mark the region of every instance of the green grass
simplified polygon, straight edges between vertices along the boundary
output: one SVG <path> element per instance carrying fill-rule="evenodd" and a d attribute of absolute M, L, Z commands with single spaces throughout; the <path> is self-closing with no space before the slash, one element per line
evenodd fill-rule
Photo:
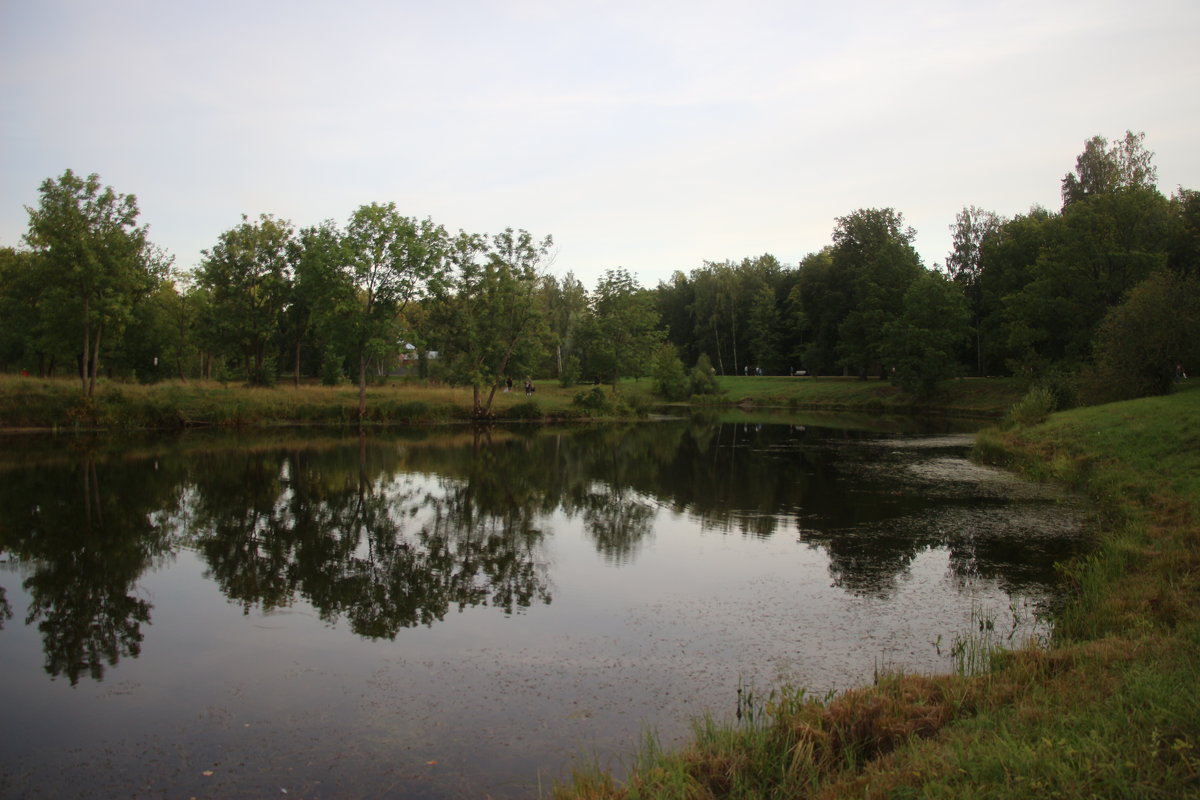
<path fill-rule="evenodd" d="M 720 382 L 724 395 L 694 399 L 699 403 L 706 404 L 772 407 L 868 410 L 878 412 L 955 414 L 968 416 L 998 417 L 1004 414 L 1022 394 L 1021 383 L 1013 379 L 966 379 L 948 382 L 928 398 L 916 399 L 887 382 L 876 379 L 864 381 L 856 378 L 763 376 L 759 377 L 723 377 Z"/>
<path fill-rule="evenodd" d="M 82 398 L 78 380 L 0 376 L 0 428 L 85 429 L 167 429 L 191 427 L 237 427 L 279 425 L 348 425 L 357 423 L 358 393 L 354 386 L 327 387 L 311 385 L 256 388 L 212 382 L 171 382 L 143 385 L 100 380 L 92 401 Z M 469 388 L 440 386 L 417 381 L 395 381 L 367 389 L 366 424 L 436 423 L 472 418 L 472 394 Z M 567 419 L 595 416 L 637 415 L 646 405 L 649 381 L 623 383 L 620 398 L 607 403 L 603 409 L 582 409 L 573 402 L 576 394 L 592 387 L 563 388 L 550 381 L 536 383 L 536 393 L 528 398 L 523 391 L 496 394 L 491 413 L 497 419 Z"/>
<path fill-rule="evenodd" d="M 556 798 L 888 798 L 996 798 L 1200 798 L 1200 447 L 1200 386 L 1197 382 L 1169 396 L 1056 413 L 1041 425 L 989 431 L 977 440 L 980 457 L 1080 488 L 1095 498 L 1102 522 L 1094 552 L 1062 570 L 1072 597 L 1057 616 L 1054 639 L 1049 647 L 988 651 L 983 641 L 959 673 L 935 676 L 883 675 L 873 686 L 845 691 L 832 698 L 809 698 L 793 688 L 779 687 L 749 720 L 700 720 L 690 745 L 669 753 L 648 745 L 623 782 L 592 770 L 555 789 Z"/>
<path fill-rule="evenodd" d="M 357 423 L 357 387 L 282 384 L 268 388 L 194 381 L 143 385 L 100 380 L 93 400 L 83 400 L 77 379 L 44 379 L 0 376 L 0 428 L 105 429 L 166 429 L 209 426 L 238 427 L 274 425 L 348 425 Z M 695 407 L 712 408 L 807 410 L 943 414 L 973 417 L 1000 416 L 1020 394 L 1014 382 L 993 379 L 950 382 L 940 394 L 918 403 L 886 382 L 836 378 L 721 378 L 722 395 L 695 398 Z M 639 416 L 662 402 L 653 396 L 649 379 L 622 381 L 615 395 L 610 387 L 576 386 L 563 388 L 555 381 L 535 381 L 536 392 L 528 398 L 523 391 L 497 392 L 491 412 L 495 419 L 541 420 Z M 399 380 L 368 388 L 366 424 L 428 423 L 470 419 L 473 411 L 470 388 L 443 386 L 417 380 Z M 598 387 L 602 400 L 591 397 Z"/>

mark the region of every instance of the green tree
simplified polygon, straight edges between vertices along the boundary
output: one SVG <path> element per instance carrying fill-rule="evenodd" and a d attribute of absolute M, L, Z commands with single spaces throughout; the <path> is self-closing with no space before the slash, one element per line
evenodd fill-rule
<path fill-rule="evenodd" d="M 656 349 L 652 360 L 651 371 L 654 384 L 654 393 L 670 401 L 686 400 L 690 393 L 690 385 L 688 376 L 674 344 L 664 341 Z"/>
<path fill-rule="evenodd" d="M 1033 207 L 1029 211 L 1002 222 L 994 234 L 983 238 L 980 244 L 980 271 L 977 281 L 979 289 L 979 337 L 983 359 L 981 374 L 987 375 L 1005 371 L 1019 372 L 1029 366 L 1025 359 L 1028 349 L 1021 333 L 1020 308 L 1014 306 L 1012 300 L 1032 278 L 1033 268 L 1042 249 L 1049 240 L 1051 230 L 1058 222 L 1058 216 L 1040 207 Z"/>
<path fill-rule="evenodd" d="M 885 330 L 886 340 L 883 356 L 892 367 L 891 379 L 907 392 L 919 396 L 929 396 L 941 381 L 958 376 L 960 368 L 957 356 L 962 343 L 969 335 L 969 314 L 967 301 L 952 283 L 940 272 L 924 270 L 909 286 L 904 295 L 902 314 L 888 323 Z"/>
<path fill-rule="evenodd" d="M 815 375 L 831 373 L 837 365 L 838 330 L 850 307 L 850 286 L 839 279 L 832 258 L 832 248 L 828 247 L 803 258 L 797 269 L 797 277 L 789 295 L 789 323 L 797 333 L 792 337 L 796 343 L 791 355 L 799 361 L 801 367 Z"/>
<path fill-rule="evenodd" d="M 1169 266 L 1180 274 L 1191 275 L 1200 275 L 1200 192 L 1180 187 L 1172 196 L 1170 201 L 1171 213 L 1171 225 L 1169 259 Z"/>
<path fill-rule="evenodd" d="M 569 271 L 561 281 L 548 274 L 542 280 L 541 302 L 544 308 L 549 330 L 549 341 L 553 357 L 553 374 L 561 380 L 569 377 L 571 363 L 578 363 L 578 336 L 580 324 L 588 312 L 588 300 L 586 287 Z"/>
<path fill-rule="evenodd" d="M 1120 303 L 1126 292 L 1167 263 L 1170 238 L 1169 202 L 1154 189 L 1130 188 L 1106 194 L 1095 194 L 1070 205 L 1046 227 L 1047 234 L 1023 286 L 1005 298 L 1005 312 L 1009 330 L 1009 345 L 1021 364 L 1036 374 L 1050 366 L 1077 368 L 1088 361 L 1096 328 L 1110 307 Z"/>
<path fill-rule="evenodd" d="M 1200 277 L 1193 275 L 1182 276 L 1169 270 L 1159 270 L 1132 289 L 1122 303 L 1111 308 L 1097 329 L 1093 368 L 1085 372 L 1083 384 L 1084 401 L 1095 403 L 1164 394 L 1171 390 L 1178 368 L 1200 364 Z"/>
<path fill-rule="evenodd" d="M 59 179 L 46 179 L 39 188 L 41 197 L 38 208 L 27 208 L 30 223 L 25 240 L 42 259 L 45 300 L 72 316 L 81 333 L 80 372 L 83 395 L 93 397 L 102 347 L 119 337 L 129 320 L 136 301 L 150 291 L 170 264 L 161 252 L 149 246 L 146 227 L 137 226 L 138 208 L 135 196 L 102 186 L 96 173 L 83 179 L 67 169 Z"/>
<path fill-rule="evenodd" d="M 676 270 L 669 281 L 660 281 L 655 290 L 655 308 L 666 331 L 666 337 L 675 347 L 679 358 L 685 363 L 694 362 L 700 351 L 699 341 L 696 335 L 695 308 L 695 288 L 690 278 L 681 271 Z"/>
<path fill-rule="evenodd" d="M 294 243 L 294 274 L 286 317 L 286 324 L 293 351 L 293 384 L 298 386 L 301 378 L 302 348 L 309 343 L 318 357 L 323 373 L 327 356 L 341 364 L 342 354 L 330 355 L 331 343 L 345 339 L 344 326 L 339 326 L 338 309 L 353 308 L 354 292 L 345 267 L 347 259 L 343 235 L 333 221 L 328 221 L 302 229 Z"/>
<path fill-rule="evenodd" d="M 198 271 L 198 283 L 210 292 L 211 299 L 209 325 L 215 342 L 242 358 L 247 382 L 253 385 L 263 385 L 273 381 L 275 372 L 272 362 L 277 351 L 283 311 L 289 298 L 295 233 L 290 222 L 263 213 L 254 223 L 244 214 L 241 224 L 222 233 L 214 247 L 204 251 L 204 259 Z"/>
<path fill-rule="evenodd" d="M 1157 169 L 1152 163 L 1153 153 L 1144 148 L 1145 133 L 1127 131 L 1124 138 L 1110 146 L 1106 137 L 1094 136 L 1085 143 L 1085 149 L 1077 158 L 1074 172 L 1066 174 L 1062 180 L 1062 194 L 1064 210 L 1074 203 L 1096 195 L 1109 194 L 1123 189 L 1138 188 L 1153 188 L 1157 180 Z"/>
<path fill-rule="evenodd" d="M 656 346 L 663 338 L 663 333 L 658 327 L 659 320 L 654 305 L 652 293 L 642 289 L 634 277 L 626 270 L 618 268 L 606 270 L 592 296 L 592 311 L 596 332 L 593 342 L 593 362 L 608 378 L 615 392 L 621 376 L 639 376 L 646 373 Z"/>
<path fill-rule="evenodd" d="M 478 418 L 489 416 L 498 386 L 511 372 L 529 373 L 542 351 L 540 343 L 544 338 L 545 322 L 538 296 L 544 284 L 541 270 L 550 258 L 554 240 L 548 236 L 539 242 L 526 231 L 508 229 L 489 238 L 461 232 L 451 243 L 447 253 L 450 269 L 446 280 L 437 285 L 430 311 L 436 321 L 440 355 L 452 380 L 473 387 L 473 413 Z"/>
<path fill-rule="evenodd" d="M 780 314 L 774 289 L 763 281 L 758 281 L 752 292 L 748 315 L 749 346 L 754 362 L 769 373 L 780 373 L 783 361 L 780 351 Z"/>
<path fill-rule="evenodd" d="M 402 344 L 394 326 L 409 304 L 422 299 L 445 278 L 446 230 L 429 219 L 421 220 L 400 216 L 394 203 L 361 205 L 352 215 L 346 230 L 346 252 L 348 273 L 354 288 L 354 301 L 342 311 L 349 326 L 359 390 L 358 418 L 362 421 L 366 408 L 365 396 L 368 364 L 373 361 L 381 365 L 388 355 L 394 354 Z"/>
<path fill-rule="evenodd" d="M 1004 220 L 993 212 L 970 206 L 962 209 L 956 216 L 956 221 L 952 228 L 952 249 L 946 260 L 946 267 L 951 277 L 959 286 L 968 300 L 974 330 L 976 374 L 980 376 L 985 375 L 982 320 L 984 311 L 982 287 L 983 257 L 984 244 L 990 238 L 996 236 Z"/>
<path fill-rule="evenodd" d="M 63 326 L 48 326 L 50 310 L 54 307 L 46 301 L 47 278 L 41 271 L 45 261 L 31 250 L 20 250 L 0 247 L 0 368 L 16 367 L 34 369 L 42 378 L 53 372 L 56 359 L 73 353 L 74 337 L 69 341 L 62 334 Z"/>
<path fill-rule="evenodd" d="M 916 231 L 904 225 L 902 214 L 890 208 L 878 209 L 861 209 L 837 220 L 833 236 L 834 243 L 831 254 L 833 278 L 849 287 L 850 295 L 847 313 L 838 325 L 838 355 L 843 366 L 856 371 L 864 379 L 873 365 L 882 369 L 885 328 L 899 313 L 903 306 L 903 297 L 909 286 L 922 272 L 921 260 L 912 245 Z"/>

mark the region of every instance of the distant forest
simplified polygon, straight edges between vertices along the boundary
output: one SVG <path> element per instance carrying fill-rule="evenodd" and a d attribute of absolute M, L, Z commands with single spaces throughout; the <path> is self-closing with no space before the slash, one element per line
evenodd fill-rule
<path fill-rule="evenodd" d="M 208 379 L 263 385 L 281 381 L 368 384 L 397 373 L 475 387 L 478 411 L 486 394 L 507 377 L 608 383 L 647 376 L 662 395 L 675 398 L 706 390 L 711 375 L 846 375 L 890 380 L 917 395 L 956 377 L 1016 375 L 1049 388 L 1060 406 L 1166 392 L 1189 366 L 1200 368 L 1200 193 L 1180 187 L 1164 197 L 1143 134 L 1128 133 L 1116 142 L 1093 136 L 1061 182 L 1062 206 L 1056 212 L 1036 206 L 1010 219 L 974 206 L 963 207 L 952 226 L 952 248 L 942 265 L 924 265 L 913 247 L 914 232 L 893 208 L 863 208 L 837 218 L 829 245 L 791 266 L 768 254 L 702 265 L 654 287 L 643 287 L 625 269 L 608 270 L 590 290 L 574 277 L 549 275 L 554 241 L 512 228 L 496 234 L 450 233 L 430 219 L 401 216 L 393 204 L 361 205 L 342 226 L 331 220 L 304 229 L 265 213 L 221 233 L 193 272 L 179 272 L 139 222 L 136 198 L 71 171 L 43 183 L 21 246 L 0 248 L 0 371 L 77 377 L 88 396 L 98 375 L 145 382 Z"/>

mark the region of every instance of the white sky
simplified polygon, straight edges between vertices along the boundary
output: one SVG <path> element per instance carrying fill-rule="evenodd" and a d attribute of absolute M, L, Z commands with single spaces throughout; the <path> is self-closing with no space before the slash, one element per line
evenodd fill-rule
<path fill-rule="evenodd" d="M 137 197 L 152 240 L 175 255 L 177 267 L 188 268 L 243 214 L 272 213 L 302 227 L 330 218 L 342 224 L 361 203 L 394 201 L 405 216 L 431 217 L 451 231 L 494 232 L 509 226 L 554 236 L 558 250 L 552 273 L 574 272 L 591 289 L 604 268 L 626 267 L 647 286 L 703 263 L 771 253 L 789 265 L 829 243 L 835 219 L 859 208 L 894 206 L 918 232 L 916 243 L 927 265 L 944 261 L 956 212 L 972 204 L 1011 216 L 1037 203 L 1058 210 L 1059 184 L 1090 136 L 1145 131 L 1164 193 L 1200 186 L 1200 3 L 1195 0 L 997 2 L 541 0 L 288 0 L 0 0 L 0 245 L 18 245 L 41 182 L 70 168 Z"/>

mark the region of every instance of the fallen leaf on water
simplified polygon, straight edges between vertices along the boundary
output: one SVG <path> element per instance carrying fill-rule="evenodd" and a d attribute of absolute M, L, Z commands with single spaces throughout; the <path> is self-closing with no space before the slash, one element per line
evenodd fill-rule
<path fill-rule="evenodd" d="M 201 775 L 208 777 L 213 775 L 214 774 L 214 770 L 204 770 Z"/>
<path fill-rule="evenodd" d="M 437 765 L 439 761 L 435 760 L 426 761 L 427 765 Z"/>

